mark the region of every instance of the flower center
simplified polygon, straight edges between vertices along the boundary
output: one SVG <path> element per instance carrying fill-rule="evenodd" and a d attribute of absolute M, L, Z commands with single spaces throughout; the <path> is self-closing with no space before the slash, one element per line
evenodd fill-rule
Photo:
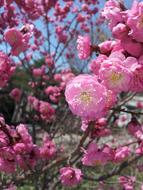
<path fill-rule="evenodd" d="M 90 92 L 84 92 L 86 91 L 82 92 L 81 92 L 80 96 L 80 100 L 84 103 L 89 104 L 91 102 L 92 98 L 90 94 L 88 93 Z"/>
<path fill-rule="evenodd" d="M 73 179 L 75 175 L 74 171 L 69 171 L 67 174 L 67 178 L 70 180 L 72 180 Z"/>
<path fill-rule="evenodd" d="M 99 165 L 102 163 L 101 160 L 94 160 L 93 165 L 96 165 L 94 166 Z"/>
<path fill-rule="evenodd" d="M 120 81 L 122 78 L 122 74 L 121 73 L 117 73 L 113 72 L 110 77 L 111 81 L 115 83 Z"/>

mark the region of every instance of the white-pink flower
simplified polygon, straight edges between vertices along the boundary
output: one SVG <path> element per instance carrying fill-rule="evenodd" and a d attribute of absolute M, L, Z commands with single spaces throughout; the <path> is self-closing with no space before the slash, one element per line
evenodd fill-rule
<path fill-rule="evenodd" d="M 83 119 L 88 120 L 94 120 L 105 115 L 104 110 L 107 104 L 107 93 L 108 93 L 105 87 L 98 82 L 96 77 L 88 75 L 83 74 L 76 77 L 67 84 L 65 92 L 66 100 L 68 103 L 70 108 L 73 113 L 79 116 Z"/>

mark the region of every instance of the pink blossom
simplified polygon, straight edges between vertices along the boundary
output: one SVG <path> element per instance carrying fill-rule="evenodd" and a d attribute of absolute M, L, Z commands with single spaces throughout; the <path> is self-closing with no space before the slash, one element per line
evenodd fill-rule
<path fill-rule="evenodd" d="M 82 178 L 82 174 L 83 175 L 80 169 L 69 167 L 64 167 L 60 169 L 60 178 L 63 185 L 68 186 L 68 187 L 77 185 L 81 182 Z"/>
<path fill-rule="evenodd" d="M 28 48 L 28 41 L 30 37 L 30 35 L 28 33 L 23 35 L 22 32 L 21 32 L 15 28 L 10 28 L 12 29 L 8 29 L 5 33 L 4 35 L 5 39 L 10 45 L 12 49 L 11 50 L 12 55 L 17 56 L 22 52 L 27 50 L 26 49 Z"/>
<path fill-rule="evenodd" d="M 5 190 L 17 190 L 17 187 L 16 186 L 11 184 L 9 187 L 4 189 Z"/>
<path fill-rule="evenodd" d="M 106 57 L 108 56 L 101 54 L 97 57 L 97 58 L 92 60 L 90 64 L 90 70 L 96 75 L 100 74 L 99 73 L 99 70 L 101 66 L 101 63 L 108 58 Z"/>
<path fill-rule="evenodd" d="M 101 54 L 98 56 L 100 57 L 100 55 L 104 54 L 104 55 L 109 56 L 111 53 L 116 52 L 120 53 L 124 51 L 121 45 L 121 41 L 119 40 L 114 40 L 116 41 L 110 40 L 106 40 L 108 41 L 103 42 L 98 45 L 100 49 Z"/>
<path fill-rule="evenodd" d="M 100 118 L 97 120 L 97 123 L 101 126 L 106 126 L 107 122 L 107 119 L 104 117 Z"/>
<path fill-rule="evenodd" d="M 34 68 L 33 71 L 33 76 L 36 77 L 42 77 L 40 76 L 44 75 L 45 71 L 45 67 L 43 66 L 39 68 Z"/>
<path fill-rule="evenodd" d="M 55 110 L 48 102 L 38 100 L 36 97 L 30 96 L 28 97 L 28 101 L 32 108 L 39 112 L 40 114 L 41 119 L 45 120 L 49 120 L 48 121 L 54 118 Z"/>
<path fill-rule="evenodd" d="M 139 145 L 136 150 L 136 154 L 141 155 L 143 154 L 143 140 Z"/>
<path fill-rule="evenodd" d="M 136 106 L 138 109 L 143 109 L 143 102 L 139 101 L 137 101 Z"/>
<path fill-rule="evenodd" d="M 30 96 L 28 96 L 28 103 L 32 106 L 30 107 L 34 108 L 37 112 L 39 108 L 39 101 L 36 97 Z"/>
<path fill-rule="evenodd" d="M 54 80 L 60 82 L 62 81 L 62 75 L 60 73 L 56 73 L 54 76 Z"/>
<path fill-rule="evenodd" d="M 8 145 L 9 143 L 9 139 L 5 133 L 3 132 L 5 131 L 0 131 L 0 148 Z"/>
<path fill-rule="evenodd" d="M 88 127 L 88 121 L 84 120 L 82 120 L 81 130 L 83 131 L 87 131 L 86 130 Z"/>
<path fill-rule="evenodd" d="M 125 92 L 129 90 L 129 87 L 131 82 L 131 78 L 132 76 L 130 70 L 126 68 L 123 64 L 123 60 L 124 61 L 122 57 L 115 57 L 116 53 L 112 54 L 111 55 L 108 59 L 103 62 L 101 68 L 100 66 L 99 75 L 100 79 L 102 80 L 104 85 L 109 89 L 116 93 L 123 91 Z"/>
<path fill-rule="evenodd" d="M 49 86 L 45 89 L 45 93 L 49 96 L 50 100 L 54 102 L 58 102 L 58 100 L 61 94 L 61 88 L 60 88 L 56 86 Z"/>
<path fill-rule="evenodd" d="M 93 130 L 91 134 L 91 138 L 100 137 L 105 137 L 111 135 L 111 131 L 112 130 L 108 129 L 102 127 L 98 129 L 96 127 L 95 130 Z"/>
<path fill-rule="evenodd" d="M 52 94 L 56 94 L 61 95 L 59 94 L 60 92 L 60 88 L 56 86 L 49 86 L 45 89 L 45 93 L 48 95 Z"/>
<path fill-rule="evenodd" d="M 124 65 L 129 69 L 132 74 L 132 78 L 130 86 L 130 90 L 135 92 L 139 92 L 143 91 L 143 71 L 142 56 L 137 60 L 136 58 L 132 57 L 128 57 L 126 60 Z"/>
<path fill-rule="evenodd" d="M 66 33 L 65 34 L 65 30 L 64 27 L 60 26 L 56 27 L 56 32 L 59 42 L 64 43 L 66 43 L 68 37 Z"/>
<path fill-rule="evenodd" d="M 6 147 L 2 147 L 0 150 L 0 157 L 4 159 L 5 160 L 9 161 L 13 161 L 14 162 L 15 161 L 15 157 L 14 152 L 12 148 L 13 147 L 8 146 Z"/>
<path fill-rule="evenodd" d="M 143 3 L 141 2 L 139 3 L 135 2 L 137 3 L 133 3 L 131 10 L 129 10 L 127 11 L 128 15 L 127 24 L 130 28 L 131 30 L 129 34 L 131 37 L 132 35 L 132 38 L 140 42 L 143 42 L 143 13 L 142 15 L 143 7 Z"/>
<path fill-rule="evenodd" d="M 1 0 L 0 2 L 0 6 L 1 8 L 4 4 L 4 0 Z"/>
<path fill-rule="evenodd" d="M 121 44 L 124 49 L 132 56 L 138 57 L 142 55 L 143 51 L 143 47 L 142 44 L 129 37 L 124 38 L 122 41 L 121 39 Z"/>
<path fill-rule="evenodd" d="M 37 161 L 40 157 L 40 155 L 39 148 L 35 145 L 34 144 L 31 150 L 31 151 L 24 154 L 17 154 L 16 157 L 16 161 L 18 165 L 21 169 L 28 170 L 30 168 L 34 168 L 35 164 L 36 166 Z"/>
<path fill-rule="evenodd" d="M 40 113 L 41 118 L 44 120 L 49 120 L 53 119 L 55 112 L 55 110 L 48 102 L 40 101 L 39 108 L 39 110 L 38 110 Z"/>
<path fill-rule="evenodd" d="M 100 149 L 98 148 L 97 144 L 93 143 L 90 143 L 90 144 L 85 152 L 84 157 L 83 155 L 82 161 L 83 165 L 91 166 L 100 165 L 105 165 L 111 158 L 111 154 L 110 150 L 111 151 L 109 147 L 104 147 L 106 148 Z"/>
<path fill-rule="evenodd" d="M 128 35 L 129 30 L 127 26 L 125 24 L 121 23 L 117 24 L 112 30 L 112 33 L 115 38 L 118 39 L 123 39 L 124 41 L 124 37 L 125 39 Z"/>
<path fill-rule="evenodd" d="M 134 117 L 128 125 L 128 129 L 127 127 L 128 131 L 128 133 L 136 138 L 140 140 L 143 140 L 143 125 L 142 127 L 138 121 L 137 123 L 137 121 Z"/>
<path fill-rule="evenodd" d="M 77 17 L 77 22 L 81 22 L 81 23 L 85 21 L 86 17 L 85 19 L 85 16 L 79 13 Z"/>
<path fill-rule="evenodd" d="M 55 66 L 54 65 L 54 61 L 52 56 L 51 55 L 47 55 L 45 58 L 45 62 L 48 66 L 49 67 Z"/>
<path fill-rule="evenodd" d="M 143 90 L 143 65 L 139 65 L 139 64 L 131 68 L 133 76 L 132 78 L 132 82 L 130 88 L 132 91 L 137 92 L 142 92 Z"/>
<path fill-rule="evenodd" d="M 70 71 L 65 72 L 67 71 L 64 72 L 64 70 L 61 74 L 61 78 L 64 83 L 67 84 L 68 82 L 69 81 L 73 78 L 75 77 L 74 73 L 73 73 Z"/>
<path fill-rule="evenodd" d="M 43 144 L 41 148 L 40 149 L 40 155 L 42 159 L 48 159 L 46 160 L 53 158 L 51 157 L 55 156 L 56 152 L 56 147 L 55 143 L 51 140 L 50 141 L 49 137 L 45 136 L 43 140 Z"/>
<path fill-rule="evenodd" d="M 122 12 L 119 2 L 114 0 L 110 0 L 106 2 L 104 8 L 102 12 L 102 16 L 106 18 L 106 19 L 110 21 L 109 24 L 109 25 L 111 29 L 115 26 L 118 24 L 116 23 L 122 22 L 123 18 L 122 17 Z"/>
<path fill-rule="evenodd" d="M 21 142 L 24 143 L 27 148 L 27 152 L 29 150 L 30 152 L 33 145 L 32 138 L 28 132 L 27 127 L 27 126 L 23 124 L 19 124 L 16 128 L 17 133 L 18 133 L 21 138 Z"/>
<path fill-rule="evenodd" d="M 91 45 L 89 36 L 78 36 L 77 42 L 77 46 L 78 54 L 79 58 L 85 60 L 83 59 L 87 59 L 90 55 L 91 51 L 91 46 L 90 48 Z"/>
<path fill-rule="evenodd" d="M 17 102 L 19 102 L 22 94 L 22 92 L 19 88 L 15 88 L 10 92 L 10 96 Z"/>
<path fill-rule="evenodd" d="M 120 176 L 119 178 L 119 182 L 124 189 L 127 190 L 134 190 L 134 187 L 136 178 L 133 176 Z"/>
<path fill-rule="evenodd" d="M 88 75 L 80 75 L 76 77 L 67 84 L 65 92 L 66 100 L 67 101 L 72 112 L 77 115 L 86 120 L 94 120 L 102 116 L 106 105 L 107 97 L 107 92 L 106 88 L 97 81 L 96 77 L 95 77 Z"/>
<path fill-rule="evenodd" d="M 2 171 L 6 173 L 11 173 L 15 172 L 15 168 L 16 169 L 14 161 L 11 160 L 9 161 L 2 158 L 0 158 L 0 171 Z"/>
<path fill-rule="evenodd" d="M 1 51 L 0 52 L 0 87 L 4 87 L 7 83 L 7 82 L 11 76 L 14 72 L 15 71 L 15 67 L 12 61 L 6 54 Z"/>
<path fill-rule="evenodd" d="M 16 143 L 13 147 L 14 150 L 16 154 L 23 154 L 27 152 L 27 146 L 23 143 Z"/>
<path fill-rule="evenodd" d="M 100 43 L 99 46 L 101 54 L 108 54 L 106 55 L 110 54 L 110 53 L 113 49 L 115 42 L 116 41 L 107 40 L 107 41 Z"/>
<path fill-rule="evenodd" d="M 4 36 L 6 41 L 12 46 L 19 45 L 17 44 L 21 43 L 23 37 L 21 32 L 15 28 L 12 28 L 6 31 Z"/>
<path fill-rule="evenodd" d="M 106 128 L 98 123 L 96 124 L 95 125 L 91 132 L 91 138 L 99 137 L 103 137 L 111 135 L 111 130 L 108 128 Z"/>
<path fill-rule="evenodd" d="M 116 162 L 120 162 L 124 160 L 129 156 L 130 152 L 130 151 L 129 147 L 125 146 L 124 147 L 120 147 L 115 150 L 114 157 L 114 161 Z"/>

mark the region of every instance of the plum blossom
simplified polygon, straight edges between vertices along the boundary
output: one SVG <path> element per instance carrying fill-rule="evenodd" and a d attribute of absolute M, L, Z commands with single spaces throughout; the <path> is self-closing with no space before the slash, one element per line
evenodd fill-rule
<path fill-rule="evenodd" d="M 143 126 L 141 126 L 141 124 L 135 119 L 137 118 L 133 118 L 129 124 L 128 125 L 127 130 L 128 128 L 128 133 L 136 138 L 140 140 L 143 140 Z"/>
<path fill-rule="evenodd" d="M 136 150 L 136 154 L 141 155 L 143 154 L 143 140 L 139 145 Z"/>
<path fill-rule="evenodd" d="M 117 24 L 112 30 L 112 33 L 115 38 L 117 39 L 121 39 L 121 40 L 127 37 L 128 35 L 129 30 L 127 26 L 125 24 L 121 23 Z"/>
<path fill-rule="evenodd" d="M 17 166 L 20 168 L 27 170 L 28 168 L 28 164 L 27 166 L 28 163 L 30 167 L 33 168 L 37 162 L 37 161 L 39 158 L 39 148 L 32 142 L 32 138 L 28 132 L 27 127 L 26 125 L 22 124 L 19 125 L 15 127 L 7 125 L 6 125 L 4 120 L 2 119 L 4 118 L 0 118 L 1 126 L 0 128 L 0 171 L 7 173 L 11 173 L 15 172 Z M 1 140 L 3 137 L 5 139 Z"/>
<path fill-rule="evenodd" d="M 131 68 L 133 76 L 132 80 L 131 87 L 130 86 L 131 91 L 138 92 L 142 92 L 143 90 L 143 65 L 138 65 L 140 64 L 136 65 L 133 69 L 133 67 Z"/>
<path fill-rule="evenodd" d="M 135 180 L 137 179 L 133 176 L 120 176 L 119 178 L 119 182 L 122 187 L 126 190 L 134 190 L 135 184 Z"/>
<path fill-rule="evenodd" d="M 59 42 L 63 43 L 67 43 L 66 42 L 68 38 L 68 37 L 65 31 L 64 27 L 60 26 L 56 27 L 56 32 Z"/>
<path fill-rule="evenodd" d="M 46 160 L 53 158 L 51 157 L 55 156 L 56 152 L 56 147 L 55 143 L 51 140 L 50 140 L 48 136 L 45 136 L 43 140 L 43 144 L 41 148 L 40 146 L 40 155 L 42 159 L 48 159 Z"/>
<path fill-rule="evenodd" d="M 14 72 L 16 67 L 14 65 L 12 61 L 4 52 L 0 51 L 0 87 L 4 87 L 7 83 L 10 77 L 11 77 Z"/>
<path fill-rule="evenodd" d="M 83 175 L 80 169 L 69 167 L 64 167 L 60 169 L 60 178 L 63 185 L 70 187 L 77 185 L 81 182 L 82 178 L 82 174 Z"/>
<path fill-rule="evenodd" d="M 97 58 L 92 60 L 90 64 L 90 70 L 96 75 L 100 74 L 99 73 L 99 70 L 102 62 L 107 59 L 107 56 L 106 56 L 102 54 L 100 54 Z"/>
<path fill-rule="evenodd" d="M 15 164 L 13 160 L 9 161 L 5 159 L 1 158 L 0 159 L 0 171 L 2 171 L 6 173 L 11 173 L 15 172 L 16 169 Z"/>
<path fill-rule="evenodd" d="M 113 27 L 117 25 L 117 23 L 122 22 L 123 18 L 122 17 L 122 12 L 119 2 L 114 0 L 110 0 L 106 2 L 104 8 L 102 12 L 102 16 L 111 22 L 109 22 L 109 26 L 112 30 Z"/>
<path fill-rule="evenodd" d="M 7 43 L 8 42 L 10 44 L 11 48 L 11 54 L 15 56 L 17 56 L 22 52 L 26 51 L 28 47 L 29 47 L 28 42 L 31 36 L 31 29 L 32 31 L 31 26 L 30 29 L 29 27 L 27 31 L 26 29 L 26 33 L 24 29 L 26 28 L 24 28 L 23 27 L 21 31 L 15 28 L 11 28 L 7 30 L 4 34 L 4 37 Z M 25 33 L 22 33 L 23 32 Z"/>
<path fill-rule="evenodd" d="M 45 74 L 45 66 L 43 65 L 42 67 L 38 68 L 34 68 L 32 71 L 34 77 L 40 77 Z"/>
<path fill-rule="evenodd" d="M 98 82 L 96 77 L 88 75 L 80 75 L 76 77 L 67 84 L 65 92 L 66 101 L 68 102 L 70 108 L 73 113 L 79 116 L 84 120 L 94 120 L 104 115 L 104 110 L 106 106 L 107 102 L 107 91 L 105 87 Z"/>
<path fill-rule="evenodd" d="M 137 3 L 139 2 L 135 1 L 132 6 L 131 10 L 128 10 L 127 13 L 128 15 L 127 24 L 130 28 L 131 30 L 129 34 L 131 37 L 140 42 L 143 42 L 143 3 L 141 2 Z"/>
<path fill-rule="evenodd" d="M 51 105 L 50 103 L 40 100 L 39 101 L 36 97 L 30 96 L 28 96 L 28 101 L 32 108 L 36 110 L 38 113 L 39 111 L 40 117 L 42 120 L 46 120 L 49 121 L 53 119 L 55 114 L 55 110 Z"/>
<path fill-rule="evenodd" d="M 110 129 L 103 126 L 98 123 L 96 124 L 95 125 L 91 132 L 91 138 L 98 137 L 103 137 L 111 135 L 111 133 L 112 133 Z"/>
<path fill-rule="evenodd" d="M 19 102 L 22 94 L 22 92 L 19 88 L 15 88 L 10 92 L 10 96 L 17 102 Z"/>
<path fill-rule="evenodd" d="M 132 56 L 137 57 L 137 58 L 141 56 L 143 52 L 143 48 L 142 44 L 138 42 L 130 37 L 126 37 L 125 39 L 124 37 L 122 41 L 121 39 L 121 44 L 124 50 L 125 50 Z"/>
<path fill-rule="evenodd" d="M 99 77 L 102 81 L 105 86 L 109 89 L 116 93 L 118 93 L 124 91 L 124 92 L 129 91 L 129 87 L 131 82 L 132 76 L 130 70 L 124 66 L 125 64 L 124 62 L 126 61 L 123 55 L 118 53 L 118 55 L 117 56 L 117 52 L 115 52 L 111 54 L 109 58 L 103 61 L 99 71 Z"/>
<path fill-rule="evenodd" d="M 41 118 L 44 120 L 49 120 L 53 119 L 55 112 L 55 110 L 48 102 L 40 101 L 39 108 L 39 110 L 38 110 L 40 113 Z"/>
<path fill-rule="evenodd" d="M 111 154 L 112 150 L 111 148 L 107 146 L 108 147 L 103 147 L 102 149 L 98 148 L 97 144 L 93 143 L 90 143 L 87 149 L 86 151 L 85 149 L 85 153 L 82 159 L 82 161 L 83 165 L 90 166 L 100 165 L 104 165 L 109 161 L 113 158 L 112 157 Z"/>
<path fill-rule="evenodd" d="M 130 151 L 129 147 L 125 146 L 123 147 L 119 147 L 115 150 L 114 157 L 114 161 L 116 162 L 120 162 L 124 160 L 129 156 L 130 152 Z"/>
<path fill-rule="evenodd" d="M 91 49 L 90 45 L 91 47 L 90 40 L 89 36 L 78 36 L 77 42 L 77 46 L 78 54 L 79 58 L 85 60 L 83 59 L 87 59 L 90 55 L 91 51 Z"/>

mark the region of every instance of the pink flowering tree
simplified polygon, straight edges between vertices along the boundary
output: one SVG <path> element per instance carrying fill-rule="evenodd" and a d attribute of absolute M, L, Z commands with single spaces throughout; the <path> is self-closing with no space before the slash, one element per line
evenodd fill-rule
<path fill-rule="evenodd" d="M 27 189 L 42 190 L 77 189 L 118 190 L 122 189 L 129 190 L 139 189 L 143 190 L 142 174 L 143 170 L 143 100 L 142 96 L 143 88 L 143 2 L 134 1 L 130 8 L 125 5 L 123 1 L 109 0 L 105 2 L 96 0 L 22 0 L 0 0 L 0 7 L 0 112 L 0 189 L 5 190 Z"/>

